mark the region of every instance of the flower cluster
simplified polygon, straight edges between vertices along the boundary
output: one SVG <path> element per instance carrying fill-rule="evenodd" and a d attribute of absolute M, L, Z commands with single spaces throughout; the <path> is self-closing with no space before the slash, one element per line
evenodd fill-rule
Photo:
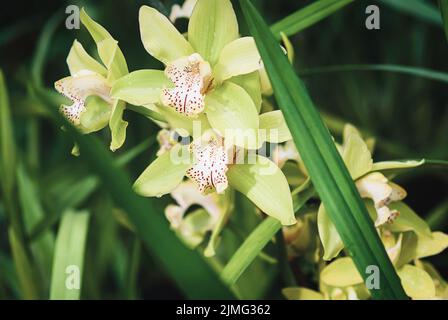
<path fill-rule="evenodd" d="M 108 125 L 111 132 L 111 150 L 117 150 L 125 142 L 127 122 L 122 119 L 126 106 L 151 118 L 160 128 L 157 138 L 160 146 L 156 157 L 134 182 L 134 190 L 142 196 L 159 197 L 170 194 L 175 203 L 166 207 L 165 214 L 172 228 L 185 243 L 193 248 L 199 246 L 211 234 L 204 252 L 206 256 L 214 256 L 220 233 L 229 219 L 235 191 L 242 192 L 262 213 L 278 219 L 282 225 L 290 259 L 301 256 L 316 266 L 320 292 L 302 287 L 284 289 L 285 296 L 291 299 L 361 299 L 370 296 L 351 259 L 343 253 L 344 245 L 323 204 L 305 206 L 306 211 L 294 214 L 293 197 L 312 186 L 308 173 L 294 144 L 282 113 L 271 106 L 265 98 L 272 90 L 254 40 L 250 37 L 240 37 L 236 16 L 230 0 L 187 0 L 184 5 L 173 8 L 170 20 L 155 9 L 147 6 L 141 7 L 139 14 L 140 35 L 144 47 L 149 54 L 163 64 L 164 70 L 138 70 L 129 73 L 124 57 L 117 43 L 107 31 L 82 11 L 81 20 L 96 43 L 101 63 L 92 58 L 75 39 L 67 60 L 71 75 L 56 82 L 54 87 L 72 102 L 61 107 L 61 111 L 70 122 L 86 134 L 100 130 Z M 416 161 L 400 161 L 372 162 L 373 139 L 364 139 L 355 127 L 346 124 L 341 144 L 336 144 L 360 195 L 364 200 L 376 228 L 409 296 L 413 298 L 442 298 L 448 296 L 448 286 L 431 265 L 419 259 L 442 252 L 448 245 L 448 236 L 440 232 L 432 232 L 426 223 L 402 201 L 406 196 L 406 190 L 391 181 L 400 171 L 422 165 Z M 172 23 L 179 17 L 190 17 L 187 34 L 181 34 Z M 291 60 L 294 52 L 290 49 L 285 52 Z M 266 155 L 266 147 L 275 149 Z M 285 37 L 286 48 L 291 48 Z"/>

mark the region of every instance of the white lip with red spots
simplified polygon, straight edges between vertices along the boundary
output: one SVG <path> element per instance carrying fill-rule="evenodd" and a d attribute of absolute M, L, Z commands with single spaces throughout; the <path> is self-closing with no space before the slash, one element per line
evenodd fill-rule
<path fill-rule="evenodd" d="M 217 140 L 213 138 L 206 143 L 193 143 L 191 146 L 191 150 L 194 156 L 194 166 L 188 170 L 186 175 L 197 183 L 198 188 L 200 192 L 205 193 L 215 190 L 220 194 L 224 192 L 228 185 L 228 181 L 226 175 L 227 169 L 228 157 L 223 146 L 218 144 Z"/>
<path fill-rule="evenodd" d="M 210 84 L 211 78 L 211 69 L 209 63 L 203 60 L 199 54 L 196 53 L 186 57 L 181 58 L 169 64 L 165 70 L 166 76 L 174 83 L 175 87 L 163 90 L 162 95 L 162 103 L 173 108 L 178 112 L 187 116 L 194 116 L 202 112 L 205 106 L 204 101 L 205 94 Z"/>
<path fill-rule="evenodd" d="M 111 104 L 110 91 L 110 87 L 107 83 L 106 79 L 96 73 L 87 70 L 83 70 L 72 76 L 64 78 L 56 82 L 55 85 L 55 89 L 73 102 L 71 106 L 62 105 L 60 109 L 61 113 L 65 115 L 67 119 L 75 125 L 79 125 L 82 112 L 84 112 L 86 108 L 85 104 L 87 97 L 94 95 L 98 96 Z"/>

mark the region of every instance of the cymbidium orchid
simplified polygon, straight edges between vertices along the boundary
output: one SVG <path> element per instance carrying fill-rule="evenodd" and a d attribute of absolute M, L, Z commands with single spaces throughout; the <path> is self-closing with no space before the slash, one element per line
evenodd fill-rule
<path fill-rule="evenodd" d="M 186 244 L 193 248 L 197 247 L 204 239 L 207 232 L 212 232 L 209 241 L 203 253 L 207 256 L 214 256 L 219 233 L 227 219 L 231 208 L 231 200 L 228 195 L 219 195 L 215 193 L 204 195 L 198 190 L 192 181 L 184 181 L 171 192 L 171 196 L 176 202 L 176 204 L 171 204 L 166 207 L 165 214 L 171 225 L 171 227 Z M 194 205 L 198 205 L 202 207 L 192 212 L 186 212 Z"/>
<path fill-rule="evenodd" d="M 135 190 L 145 196 L 161 196 L 172 191 L 187 177 L 195 182 L 199 191 L 205 194 L 213 192 L 220 194 L 225 193 L 229 186 L 245 194 L 264 212 L 279 219 L 285 226 L 295 222 L 290 191 L 285 177 L 279 168 L 267 158 L 260 155 L 253 156 L 253 162 L 235 161 L 236 155 L 244 157 L 261 147 L 264 141 L 278 143 L 292 139 L 280 110 L 259 114 L 261 105 L 260 58 L 254 40 L 250 37 L 239 38 L 237 21 L 230 0 L 199 0 L 194 8 L 189 24 L 187 38 L 178 32 L 166 17 L 153 8 L 142 6 L 139 15 L 141 38 L 146 50 L 165 65 L 165 70 L 141 70 L 133 72 L 116 81 L 112 89 L 112 97 L 159 113 L 166 120 L 165 129 L 174 131 L 183 136 L 192 136 L 193 140 L 188 143 L 164 144 L 158 154 L 158 158 L 145 170 L 135 183 Z M 193 131 L 198 125 L 200 133 Z"/>
<path fill-rule="evenodd" d="M 343 138 L 343 144 L 338 146 L 341 155 L 356 185 L 361 197 L 366 199 L 366 206 L 371 207 L 373 201 L 373 208 L 375 209 L 370 211 L 376 227 L 380 227 L 387 223 L 391 225 L 400 214 L 400 210 L 395 209 L 389 206 L 393 202 L 398 202 L 406 196 L 406 191 L 399 186 L 393 183 L 383 174 L 393 169 L 400 169 L 416 167 L 422 164 L 422 162 L 416 161 L 408 161 L 404 162 L 396 161 L 373 163 L 372 156 L 368 146 L 361 136 L 357 129 L 350 125 L 346 125 L 344 129 Z M 324 250 L 324 260 L 330 260 L 337 256 L 344 246 L 337 232 L 335 227 L 329 218 L 322 203 L 318 213 L 318 227 Z"/>
<path fill-rule="evenodd" d="M 261 123 L 258 115 L 261 105 L 261 85 L 259 73 L 261 61 L 256 45 L 252 37 L 239 37 L 237 20 L 230 1 L 226 0 L 199 0 L 195 6 L 190 20 L 186 38 L 175 28 L 166 17 L 153 8 L 144 6 L 140 9 L 139 18 L 142 41 L 146 51 L 165 65 L 165 70 L 140 70 L 132 72 L 115 83 L 112 90 L 112 96 L 136 105 L 158 111 L 175 130 L 181 128 L 188 131 L 193 119 L 200 121 L 206 127 L 212 127 L 223 137 L 242 147 L 256 149 L 263 143 L 262 139 L 235 139 L 236 131 L 256 135 Z"/>
<path fill-rule="evenodd" d="M 127 123 L 121 119 L 125 106 L 124 102 L 111 97 L 110 91 L 115 80 L 128 73 L 126 62 L 117 42 L 104 28 L 89 17 L 83 8 L 81 14 L 81 20 L 95 41 L 102 64 L 90 56 L 79 42 L 75 40 L 68 56 L 67 61 L 71 76 L 61 79 L 55 83 L 55 88 L 67 98 L 72 101 L 72 105 L 62 105 L 60 110 L 72 124 L 84 133 L 99 131 L 109 124 L 112 139 L 110 149 L 115 150 L 124 143 Z"/>

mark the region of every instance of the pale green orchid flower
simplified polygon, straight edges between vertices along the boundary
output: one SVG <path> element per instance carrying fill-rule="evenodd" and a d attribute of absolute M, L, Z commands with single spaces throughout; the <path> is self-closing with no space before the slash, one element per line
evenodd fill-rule
<path fill-rule="evenodd" d="M 208 194 L 214 192 L 221 194 L 227 192 L 228 185 L 244 194 L 265 213 L 276 218 L 284 225 L 291 225 L 296 222 L 293 209 L 291 193 L 285 176 L 279 168 L 268 158 L 254 154 L 252 160 L 245 162 L 247 155 L 243 149 L 236 150 L 231 146 L 230 150 L 225 147 L 223 138 L 211 131 L 203 135 L 188 145 L 176 144 L 156 158 L 144 171 L 136 181 L 134 185 L 136 192 L 144 196 L 153 197 L 159 197 L 171 192 L 182 182 L 185 176 L 194 181 L 199 193 Z M 242 155 L 242 163 L 238 162 Z"/>
<path fill-rule="evenodd" d="M 125 106 L 124 102 L 111 97 L 110 92 L 114 81 L 128 73 L 126 62 L 117 42 L 104 28 L 89 17 L 83 8 L 81 14 L 81 21 L 96 42 L 98 51 L 102 64 L 98 62 L 88 54 L 80 43 L 75 40 L 68 56 L 67 61 L 71 76 L 63 78 L 55 83 L 55 89 L 72 101 L 72 105 L 62 105 L 60 110 L 73 125 L 86 134 L 100 130 L 109 124 L 112 139 L 110 147 L 113 151 L 117 149 L 124 143 L 126 132 L 127 122 L 123 121 L 122 117 Z"/>
<path fill-rule="evenodd" d="M 187 38 L 180 34 L 166 17 L 153 8 L 144 6 L 140 9 L 139 17 L 141 37 L 146 51 L 165 65 L 165 71 L 151 70 L 141 70 L 133 72 L 117 81 L 112 88 L 112 96 L 134 105 L 142 106 L 159 112 L 174 129 L 180 128 L 188 131 L 193 119 L 201 121 L 204 130 L 211 127 L 227 140 L 235 139 L 236 131 L 257 133 L 260 126 L 259 112 L 261 105 L 261 85 L 258 71 L 261 66 L 261 60 L 253 37 L 239 38 L 238 25 L 234 10 L 229 0 L 198 0 L 189 21 Z M 262 141 L 251 141 L 238 146 L 254 149 L 258 148 Z"/>
<path fill-rule="evenodd" d="M 400 202 L 406 195 L 406 191 L 399 186 L 393 183 L 383 174 L 379 170 L 386 171 L 390 169 L 402 169 L 416 167 L 422 164 L 422 161 L 408 161 L 406 162 L 394 161 L 378 163 L 374 164 L 371 153 L 368 146 L 356 128 L 350 125 L 346 125 L 344 131 L 342 145 L 338 145 L 338 149 L 351 175 L 362 198 L 372 200 L 375 208 L 372 217 L 375 221 L 375 227 L 383 227 L 385 223 L 392 224 L 400 214 L 399 210 L 390 207 L 391 202 Z M 329 218 L 322 203 L 318 211 L 318 230 L 324 249 L 324 260 L 330 260 L 338 255 L 344 246 L 334 225 Z"/>
<path fill-rule="evenodd" d="M 448 287 L 446 282 L 431 264 L 418 260 L 422 257 L 438 254 L 448 246 L 448 235 L 438 232 L 433 232 L 432 238 L 420 238 L 409 241 L 410 232 L 395 234 L 383 229 L 379 232 L 388 255 L 395 267 L 400 278 L 406 294 L 413 299 L 443 299 L 447 297 Z M 283 294 L 290 300 L 316 300 L 320 299 L 339 300 L 347 300 L 368 299 L 371 295 L 365 286 L 362 278 L 350 257 L 341 257 L 328 264 L 319 273 L 319 286 L 320 292 L 301 287 L 293 287 L 282 289 Z"/>
<path fill-rule="evenodd" d="M 196 247 L 203 242 L 207 232 L 212 232 L 209 242 L 204 252 L 206 256 L 214 256 L 219 233 L 226 222 L 231 205 L 228 195 L 220 195 L 213 193 L 206 195 L 201 194 L 192 181 L 184 181 L 171 192 L 171 197 L 175 200 L 177 204 L 171 204 L 166 207 L 165 214 L 173 229 L 184 242 L 192 248 Z M 192 205 L 198 205 L 202 207 L 186 215 L 188 210 Z"/>

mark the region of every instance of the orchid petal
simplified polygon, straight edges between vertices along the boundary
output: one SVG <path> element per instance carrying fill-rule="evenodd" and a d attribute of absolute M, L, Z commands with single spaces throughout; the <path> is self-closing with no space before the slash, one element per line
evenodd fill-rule
<path fill-rule="evenodd" d="M 400 269 L 396 271 L 401 280 L 401 283 L 407 295 L 414 299 L 427 299 L 435 297 L 435 286 L 433 281 L 428 273 L 422 269 L 411 265 L 405 265 Z"/>
<path fill-rule="evenodd" d="M 344 141 L 342 153 L 342 157 L 353 179 L 355 180 L 362 176 L 371 171 L 373 162 L 371 154 L 366 144 L 362 138 L 357 130 L 352 126 L 346 125 L 344 129 Z"/>
<path fill-rule="evenodd" d="M 159 103 L 161 94 L 163 89 L 173 86 L 170 80 L 165 75 L 163 71 L 157 70 L 139 70 L 130 73 L 119 79 L 113 85 L 111 92 L 112 97 L 118 99 L 125 101 L 133 105 L 141 106 L 151 104 Z"/>
<path fill-rule="evenodd" d="M 105 67 L 98 62 L 88 54 L 80 43 L 76 39 L 74 41 L 67 58 L 67 63 L 69 67 L 70 74 L 74 75 L 83 70 L 88 70 L 101 75 L 105 77 L 107 76 L 107 71 Z"/>
<path fill-rule="evenodd" d="M 111 140 L 110 148 L 113 152 L 122 146 L 126 138 L 126 129 L 129 123 L 122 119 L 123 117 L 123 113 L 125 109 L 125 101 L 115 100 L 114 105 L 113 103 L 112 109 L 111 116 L 109 120 L 109 125 L 111 132 Z"/>
<path fill-rule="evenodd" d="M 214 76 L 218 84 L 232 77 L 250 73 L 260 69 L 261 67 L 261 58 L 254 40 L 252 37 L 244 37 L 235 40 L 227 44 L 223 49 L 220 55 L 219 60 L 214 69 Z"/>
<path fill-rule="evenodd" d="M 227 175 L 230 185 L 250 199 L 261 211 L 279 220 L 282 225 L 292 225 L 296 223 L 293 207 L 291 194 L 289 188 L 286 178 L 282 172 L 273 162 L 266 158 L 257 155 L 256 160 L 254 164 L 235 164 L 230 167 Z"/>
<path fill-rule="evenodd" d="M 191 150 L 194 156 L 194 166 L 187 171 L 186 175 L 197 183 L 198 188 L 201 193 L 207 193 L 215 189 L 218 194 L 220 194 L 224 192 L 228 185 L 228 181 L 226 176 L 228 160 L 227 154 L 223 146 L 219 142 L 212 138 L 211 140 L 205 143 L 201 141 L 195 142 L 191 145 Z"/>
<path fill-rule="evenodd" d="M 212 66 L 217 62 L 221 51 L 225 45 L 238 38 L 239 34 L 238 29 L 238 24 L 236 16 L 231 3 L 229 0 L 199 0 L 196 5 L 191 16 L 188 27 L 188 39 L 194 48 L 205 60 L 209 61 Z"/>
<path fill-rule="evenodd" d="M 173 108 L 179 113 L 189 116 L 195 116 L 204 110 L 204 96 L 210 83 L 211 75 L 211 69 L 209 64 L 203 60 L 199 54 L 194 54 L 190 56 L 181 58 L 169 64 L 165 70 L 166 76 L 174 83 L 175 88 L 163 89 L 161 99 L 163 104 Z"/>
<path fill-rule="evenodd" d="M 168 193 L 169 193 L 181 183 L 187 171 L 191 166 L 190 161 L 183 161 L 188 159 L 184 159 L 184 155 L 189 153 L 186 147 L 178 144 L 171 149 L 170 151 L 163 154 L 154 160 L 144 171 L 138 178 L 134 184 L 134 188 L 136 192 L 144 196 L 151 197 L 155 196 L 160 197 Z M 180 151 L 182 154 L 179 156 Z"/>
<path fill-rule="evenodd" d="M 253 72 L 251 73 L 242 75 L 234 77 L 228 80 L 229 81 L 241 87 L 249 94 L 253 101 L 256 107 L 258 113 L 260 112 L 262 101 L 261 87 L 260 76 L 258 72 Z"/>
<path fill-rule="evenodd" d="M 254 104 L 251 98 L 245 90 L 236 84 L 229 82 L 225 82 L 224 84 L 210 93 L 206 97 L 206 111 L 207 117 L 211 125 L 221 136 L 225 137 L 226 144 L 233 144 L 244 148 L 255 149 L 259 146 L 257 145 L 259 123 L 258 113 Z"/>
<path fill-rule="evenodd" d="M 106 29 L 89 17 L 84 8 L 81 10 L 80 17 L 81 21 L 88 30 L 97 45 L 99 55 L 103 63 L 108 70 L 108 79 L 112 81 L 128 73 L 127 65 L 123 54 L 118 46 L 118 42 L 114 39 Z"/>
<path fill-rule="evenodd" d="M 108 123 L 112 108 L 110 103 L 109 103 L 97 96 L 91 96 L 86 99 L 86 110 L 81 114 L 80 119 L 80 126 L 83 133 L 89 133 L 93 132 L 98 131 L 104 128 Z"/>
<path fill-rule="evenodd" d="M 281 143 L 292 139 L 292 137 L 284 118 L 283 113 L 279 110 L 264 113 L 259 116 L 260 126 L 260 131 L 265 130 L 265 141 L 273 143 Z"/>
<path fill-rule="evenodd" d="M 155 9 L 147 6 L 141 6 L 139 13 L 139 20 L 141 39 L 146 50 L 149 54 L 165 64 L 165 65 L 179 58 L 193 54 L 193 50 L 191 46 L 185 38 L 179 32 L 166 17 Z"/>
<path fill-rule="evenodd" d="M 81 114 L 86 110 L 85 103 L 88 96 L 95 95 L 101 97 L 104 101 L 111 102 L 109 96 L 110 88 L 107 83 L 106 79 L 98 74 L 85 70 L 73 76 L 67 77 L 60 80 L 55 83 L 55 89 L 73 102 L 72 106 L 67 106 L 65 105 L 61 106 L 61 111 L 67 118 L 70 121 L 75 125 L 79 125 Z"/>
<path fill-rule="evenodd" d="M 344 245 L 335 226 L 329 217 L 325 210 L 324 206 L 321 204 L 318 210 L 317 218 L 318 226 L 318 231 L 321 242 L 323 246 L 324 252 L 323 259 L 327 261 L 330 260 L 339 255 L 340 251 L 344 248 Z"/>

